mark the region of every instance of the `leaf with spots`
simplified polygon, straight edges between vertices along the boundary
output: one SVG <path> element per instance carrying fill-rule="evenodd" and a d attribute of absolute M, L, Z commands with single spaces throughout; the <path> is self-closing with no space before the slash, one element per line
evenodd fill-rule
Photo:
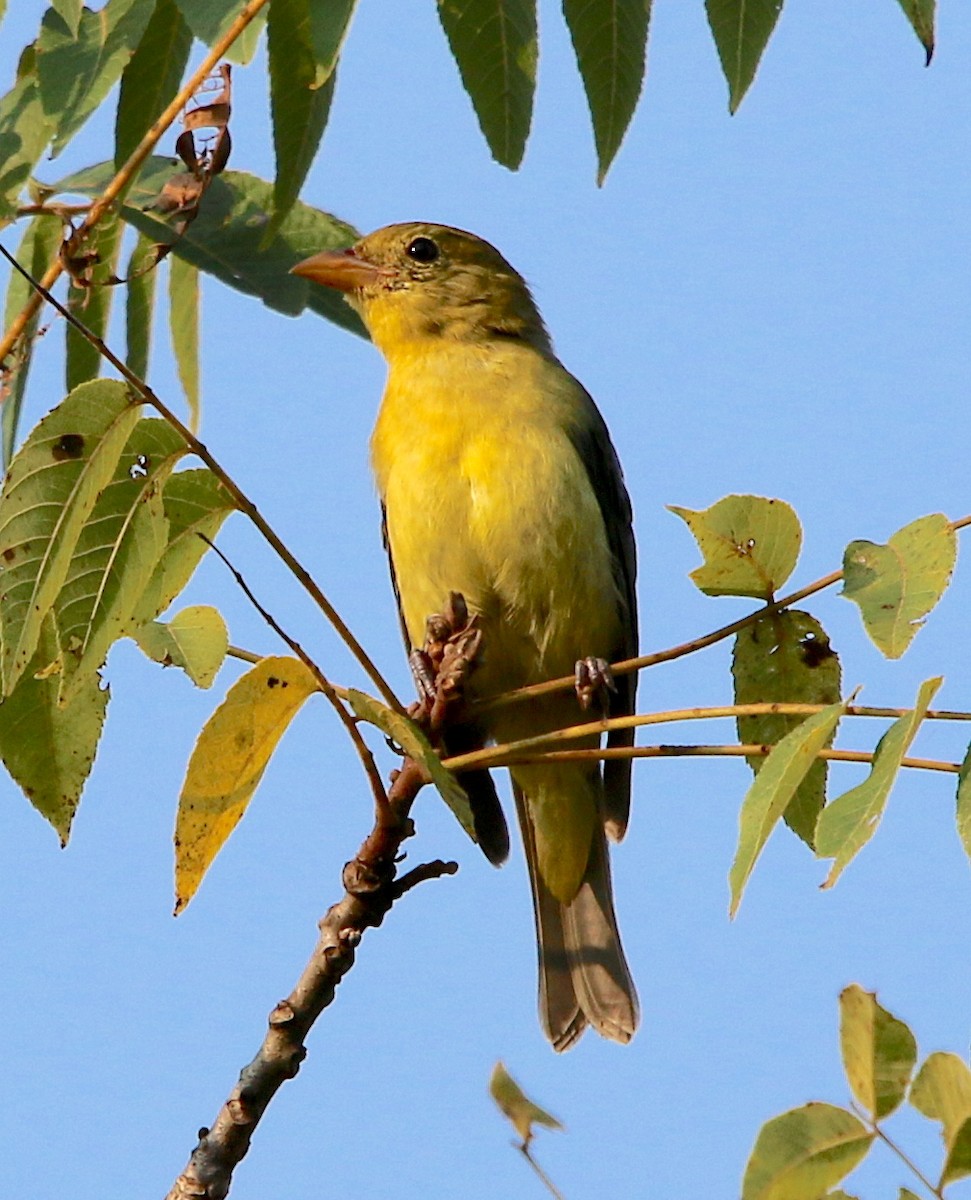
<path fill-rule="evenodd" d="M 415 722 L 365 693 L 348 688 L 347 698 L 356 717 L 376 726 L 402 748 L 406 754 L 423 768 L 445 802 L 471 839 L 477 841 L 472 810 L 467 796 L 454 774 L 446 768 L 425 735 Z"/>
<path fill-rule="evenodd" d="M 175 832 L 175 866 L 176 914 L 182 911 L 195 894 L 209 866 L 242 817 L 264 773 L 275 748 L 305 700 L 320 688 L 311 671 L 299 660 L 285 655 L 265 658 L 244 675 L 230 689 L 201 732 L 191 756 L 180 797 Z"/>
<path fill-rule="evenodd" d="M 155 418 L 140 419 L 128 440 L 111 479 L 101 493 L 78 538 L 69 567 L 54 605 L 63 655 L 60 699 L 65 703 L 104 662 L 112 643 L 130 632 L 136 607 L 169 540 L 162 496 L 164 484 L 187 448 L 182 436 L 165 421 Z"/>
<path fill-rule="evenodd" d="M 696 510 L 670 505 L 668 509 L 684 520 L 694 536 L 706 561 L 689 576 L 700 590 L 710 596 L 731 595 L 770 600 L 792 573 L 801 550 L 802 530 L 798 517 L 790 505 L 781 500 L 748 495 L 728 495 L 705 510 Z"/>
<path fill-rule="evenodd" d="M 746 1167 L 740 1200 L 820 1200 L 824 1193 L 848 1175 L 867 1154 L 875 1137 L 851 1111 L 828 1104 L 816 1102 L 789 1111 L 768 1121 L 760 1130 Z"/>
<path fill-rule="evenodd" d="M 198 687 L 206 689 L 211 686 L 226 656 L 229 645 L 228 631 L 224 620 L 218 610 L 208 605 L 188 606 L 176 614 L 167 622 L 151 621 L 134 629 L 132 636 L 142 650 L 148 657 L 164 666 L 180 667 Z"/>
<path fill-rule="evenodd" d="M 740 632 L 735 639 L 732 667 L 736 704 L 791 703 L 830 705 L 840 700 L 841 674 L 839 660 L 819 622 L 809 614 L 794 609 L 768 615 Z M 783 814 L 786 824 L 812 849 L 816 824 L 826 800 L 827 761 L 817 758 L 789 801 Z M 806 719 L 802 715 L 769 714 L 736 718 L 741 743 L 774 745 Z M 766 762 L 765 756 L 752 756 L 747 760 L 756 776 Z M 831 745 L 836 729 L 835 725 L 825 746 Z"/>
<path fill-rule="evenodd" d="M 867 634 L 887 658 L 898 658 L 904 653 L 949 584 L 957 556 L 957 536 L 945 514 L 933 514 L 915 520 L 892 535 L 886 545 L 863 540 L 851 541 L 843 554 L 844 587 L 841 594 L 859 605 Z"/>
<path fill-rule="evenodd" d="M 81 385 L 35 427 L 9 467 L 0 496 L 0 658 L 4 696 L 11 693 L 36 651 L 43 620 L 52 608 L 72 565 L 78 541 L 103 490 L 111 482 L 126 443 L 139 418 L 140 406 L 121 382 L 100 380 Z"/>
<path fill-rule="evenodd" d="M 514 171 L 521 163 L 531 123 L 538 56 L 538 36 L 535 0 L 438 0 L 439 16 L 466 91 L 471 99 L 483 134 L 496 161 Z"/>
<path fill-rule="evenodd" d="M 823 810 L 816 829 L 816 850 L 819 857 L 836 859 L 822 887 L 828 888 L 833 886 L 844 869 L 876 832 L 902 761 L 915 737 L 933 698 L 943 681 L 940 676 L 924 681 L 920 688 L 914 710 L 898 718 L 881 738 L 876 747 L 870 772 L 863 782 L 837 798 Z"/>
<path fill-rule="evenodd" d="M 67 842 L 84 784 L 91 770 L 104 722 L 109 693 L 94 675 L 66 706 L 59 704 L 59 642 L 54 618 L 50 613 L 43 621 L 35 655 L 11 693 L 0 704 L 0 759 L 33 806 L 50 822 L 64 846 Z"/>

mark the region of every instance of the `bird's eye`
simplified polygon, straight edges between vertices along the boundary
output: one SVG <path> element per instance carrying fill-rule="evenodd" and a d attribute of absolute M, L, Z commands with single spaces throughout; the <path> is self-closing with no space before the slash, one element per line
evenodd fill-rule
<path fill-rule="evenodd" d="M 439 257 L 439 248 L 433 240 L 424 236 L 420 236 L 413 239 L 406 248 L 406 253 L 410 258 L 419 263 L 431 263 Z"/>

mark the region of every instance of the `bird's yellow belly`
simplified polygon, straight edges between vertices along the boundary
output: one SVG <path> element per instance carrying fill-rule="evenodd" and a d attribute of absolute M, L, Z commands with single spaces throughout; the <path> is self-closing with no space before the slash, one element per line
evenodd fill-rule
<path fill-rule="evenodd" d="M 541 679 L 570 673 L 577 658 L 589 654 L 609 656 L 618 640 L 618 602 L 602 515 L 584 468 L 564 432 L 554 428 L 495 427 L 494 419 L 487 435 L 475 428 L 447 427 L 398 449 L 383 479 L 389 541 L 405 621 L 413 644 L 422 645 L 426 618 L 444 608 L 450 592 L 461 592 L 483 631 L 483 651 L 470 685 L 477 696 L 491 695 Z"/>

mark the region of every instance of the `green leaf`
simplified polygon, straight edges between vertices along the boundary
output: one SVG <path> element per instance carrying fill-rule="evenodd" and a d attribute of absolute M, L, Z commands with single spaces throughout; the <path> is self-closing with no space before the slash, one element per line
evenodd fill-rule
<path fill-rule="evenodd" d="M 901 1186 L 899 1190 L 898 1200 L 922 1200 L 922 1198 L 908 1188 Z"/>
<path fill-rule="evenodd" d="M 852 1112 L 824 1103 L 811 1103 L 771 1119 L 760 1130 L 746 1168 L 742 1190 L 742 1200 L 819 1200 L 823 1192 L 845 1178 L 866 1156 L 874 1137 Z"/>
<path fill-rule="evenodd" d="M 706 11 L 724 74 L 729 87 L 729 112 L 735 114 L 754 78 L 763 52 L 782 10 L 782 0 L 706 0 Z"/>
<path fill-rule="evenodd" d="M 409 718 L 396 712 L 367 694 L 353 689 L 347 689 L 347 699 L 356 717 L 375 725 L 394 741 L 408 756 L 421 765 L 443 799 L 472 841 L 477 842 L 472 811 L 467 795 L 453 774 L 443 766 L 439 757 L 418 725 Z"/>
<path fill-rule="evenodd" d="M 15 203 L 54 133 L 55 121 L 45 113 L 35 75 L 29 74 L 21 78 L 9 92 L 0 99 L 0 224 L 15 216 Z"/>
<path fill-rule="evenodd" d="M 271 108 L 276 166 L 272 216 L 264 232 L 263 244 L 270 242 L 297 198 L 318 149 L 329 115 L 334 89 L 333 55 L 328 55 L 331 69 L 325 70 L 317 61 L 312 25 L 314 12 L 329 9 L 311 0 L 273 0 L 268 23 L 268 46 Z M 350 17 L 349 5 L 344 7 Z"/>
<path fill-rule="evenodd" d="M 591 114 L 598 159 L 598 185 L 602 184 L 625 135 L 636 107 L 644 80 L 651 0 L 563 0 L 563 11 L 572 39 Z"/>
<path fill-rule="evenodd" d="M 886 545 L 860 540 L 850 542 L 844 553 L 844 587 L 841 594 L 859 605 L 867 633 L 884 655 L 890 658 L 899 658 L 908 647 L 929 613 L 939 601 L 950 580 L 957 554 L 957 536 L 944 514 L 933 514 L 912 522 L 895 533 Z"/>
<path fill-rule="evenodd" d="M 123 227 L 119 217 L 106 214 L 85 243 L 85 252 L 97 253 L 98 259 L 92 270 L 89 286 L 80 287 L 72 285 L 68 294 L 68 308 L 92 333 L 103 340 L 106 334 L 114 292 L 112 280 L 116 279 Z M 102 358 L 98 350 L 71 325 L 66 323 L 66 386 L 69 391 L 91 379 L 97 378 L 101 370 Z"/>
<path fill-rule="evenodd" d="M 840 1037 L 844 1068 L 854 1095 L 862 1107 L 876 1120 L 889 1116 L 904 1100 L 916 1062 L 917 1042 L 908 1026 L 893 1016 L 877 1002 L 876 995 L 854 984 L 846 988 L 840 996 Z"/>
<path fill-rule="evenodd" d="M 177 472 L 169 476 L 163 491 L 164 512 L 168 527 L 168 542 L 132 615 L 132 625 L 141 625 L 155 619 L 185 587 L 209 547 L 203 537 L 213 540 L 226 517 L 236 508 L 232 497 L 208 467 Z"/>
<path fill-rule="evenodd" d="M 56 671 L 49 670 L 60 654 L 54 617 L 49 613 L 43 621 L 34 658 L 8 697 L 0 704 L 0 756 L 10 774 L 36 809 L 50 822 L 65 846 L 86 778 L 90 773 L 104 721 L 109 694 L 95 675 L 65 707 L 58 704 L 59 680 Z"/>
<path fill-rule="evenodd" d="M 2 405 L 2 449 L 4 470 L 8 466 L 13 454 L 34 346 L 38 331 L 40 312 L 30 319 L 11 358 L 6 381 L 9 391 Z M 29 222 L 15 257 L 35 279 L 40 279 L 57 256 L 62 236 L 62 225 L 60 219 L 49 216 L 37 216 Z M 6 329 L 29 300 L 32 290 L 30 283 L 15 271 L 11 271 L 6 297 L 4 325 Z"/>
<path fill-rule="evenodd" d="M 327 5 L 311 4 L 311 35 L 318 74 L 316 79 L 321 86 L 334 70 L 343 47 L 358 0 L 332 0 Z"/>
<path fill-rule="evenodd" d="M 748 495 L 728 495 L 705 510 L 693 510 L 669 504 L 668 509 L 684 520 L 694 536 L 705 559 L 705 563 L 689 576 L 700 590 L 710 596 L 733 595 L 770 600 L 789 577 L 797 561 L 802 541 L 801 525 L 793 509 L 784 501 Z"/>
<path fill-rule="evenodd" d="M 964 1121 L 948 1144 L 946 1160 L 942 1173 L 940 1184 L 942 1188 L 955 1180 L 971 1175 L 971 1116 Z"/>
<path fill-rule="evenodd" d="M 83 8 L 76 30 L 53 8 L 45 13 L 36 46 L 38 78 L 45 112 L 57 122 L 51 156 L 56 156 L 96 109 L 118 81 L 140 41 L 155 8 L 155 0 L 109 0 L 98 12 Z"/>
<path fill-rule="evenodd" d="M 143 381 L 147 379 L 153 320 L 156 274 L 152 241 L 139 233 L 126 270 L 126 366 Z"/>
<path fill-rule="evenodd" d="M 172 345 L 179 377 L 189 409 L 189 426 L 194 433 L 198 431 L 201 415 L 201 406 L 199 380 L 199 318 L 200 296 L 198 268 L 178 256 L 169 256 L 169 316 Z"/>
<path fill-rule="evenodd" d="M 971 860 L 971 746 L 970 744 L 961 765 L 958 777 L 956 816 L 958 833 L 966 853 Z"/>
<path fill-rule="evenodd" d="M 745 887 L 757 860 L 773 829 L 810 769 L 819 751 L 829 744 L 845 706 L 841 703 L 831 705 L 806 719 L 779 741 L 767 757 L 743 801 L 739 818 L 739 840 L 729 877 L 731 895 L 730 916 L 736 915 Z"/>
<path fill-rule="evenodd" d="M 496 161 L 514 171 L 521 163 L 530 127 L 538 57 L 538 38 L 535 0 L 438 0 L 439 16 L 466 90 L 471 99 L 483 134 Z"/>
<path fill-rule="evenodd" d="M 926 56 L 926 65 L 930 64 L 935 48 L 935 18 L 936 0 L 898 0 L 903 11 L 915 33 L 925 50 Z"/>
<path fill-rule="evenodd" d="M 124 446 L 139 418 L 140 407 L 123 384 L 115 381 L 93 381 L 75 390 L 35 427 L 9 467 L 0 496 L 0 560 L 3 564 L 4 587 L 0 595 L 0 653 L 4 695 L 9 695 L 34 655 L 45 615 L 49 612 L 68 573 L 79 537 L 100 494 L 113 477 Z"/>
<path fill-rule="evenodd" d="M 925 1116 L 942 1124 L 945 1142 L 951 1141 L 971 1115 L 971 1070 L 959 1055 L 946 1052 L 933 1052 L 923 1063 L 913 1083 L 910 1093 L 910 1103 Z"/>
<path fill-rule="evenodd" d="M 229 644 L 228 631 L 224 620 L 218 610 L 211 606 L 200 605 L 184 608 L 166 623 L 152 621 L 133 630 L 134 640 L 149 658 L 166 666 L 180 667 L 198 687 L 206 689 L 211 686 L 226 656 Z"/>
<path fill-rule="evenodd" d="M 735 639 L 732 668 L 736 704 L 775 703 L 833 704 L 840 699 L 840 664 L 824 630 L 812 615 L 794 609 L 768 615 L 740 632 Z M 794 793 L 783 814 L 786 824 L 813 849 L 816 823 L 825 803 L 827 762 L 817 758 Z M 772 745 L 803 722 L 804 716 L 769 715 L 737 717 L 738 732 L 741 743 Z M 752 756 L 747 761 L 757 776 L 766 761 L 764 756 Z M 826 747 L 831 744 L 835 728 Z"/>
<path fill-rule="evenodd" d="M 533 1125 L 538 1124 L 552 1129 L 563 1130 L 563 1125 L 559 1120 L 528 1098 L 519 1085 L 509 1074 L 500 1060 L 495 1066 L 491 1075 L 489 1085 L 490 1094 L 501 1111 L 511 1122 L 525 1145 L 529 1144 L 533 1136 Z"/>
<path fill-rule="evenodd" d="M 156 418 L 143 418 L 132 431 L 109 484 L 102 491 L 80 534 L 66 577 L 54 605 L 64 659 L 61 684 L 61 701 L 66 702 L 92 673 L 101 668 L 112 643 L 131 632 L 134 612 L 166 547 L 169 533 L 162 498 L 162 488 L 179 459 L 188 451 L 183 438 L 166 422 Z"/>
<path fill-rule="evenodd" d="M 214 858 L 240 820 L 259 783 L 278 742 L 307 698 L 320 688 L 312 673 L 299 659 L 283 656 L 264 658 L 234 684 L 202 730 L 192 754 L 180 797 L 175 836 L 176 860 L 176 913 L 181 912 L 191 899 Z"/>
<path fill-rule="evenodd" d="M 192 34 L 174 0 L 157 0 L 156 6 L 138 46 L 121 76 L 121 85 L 115 123 L 115 166 L 120 169 L 157 118 L 179 90 L 192 45 Z"/>
<path fill-rule="evenodd" d="M 175 0 L 194 36 L 210 48 L 221 39 L 238 16 L 242 6 L 241 0 Z M 250 61 L 255 53 L 267 15 L 265 7 L 227 50 L 224 57 L 231 62 L 244 65 Z"/>
<path fill-rule="evenodd" d="M 287 274 L 298 261 L 320 250 L 344 248 L 359 237 L 354 228 L 328 214 L 297 201 L 268 246 L 262 246 L 262 236 L 272 208 L 272 185 L 246 173 L 228 171 L 213 180 L 205 195 L 199 215 L 177 241 L 162 217 L 143 210 L 154 202 L 173 171 L 172 160 L 152 158 L 129 193 L 121 212 L 124 219 L 155 242 L 174 243 L 173 253 L 239 291 L 259 297 L 270 308 L 294 317 L 306 308 L 358 334 L 365 333 L 360 319 L 333 290 Z M 105 163 L 68 177 L 55 186 L 57 192 L 91 196 L 98 195 L 113 175 L 113 164 Z"/>
<path fill-rule="evenodd" d="M 69 30 L 72 37 L 76 37 L 77 35 L 84 7 L 83 0 L 51 0 L 51 6 L 62 19 Z"/>
<path fill-rule="evenodd" d="M 914 710 L 897 719 L 878 742 L 869 775 L 863 782 L 834 800 L 821 814 L 816 830 L 816 847 L 819 857 L 835 859 L 823 888 L 832 887 L 844 869 L 876 832 L 901 763 L 916 735 L 932 699 L 942 683 L 942 677 L 934 677 L 924 682 L 919 691 Z"/>

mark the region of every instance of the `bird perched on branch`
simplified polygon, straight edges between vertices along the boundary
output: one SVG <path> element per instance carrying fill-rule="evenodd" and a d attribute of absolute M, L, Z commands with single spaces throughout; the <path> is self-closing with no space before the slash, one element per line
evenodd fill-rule
<path fill-rule="evenodd" d="M 346 293 L 389 365 L 387 385 L 371 443 L 372 464 L 381 499 L 386 540 L 405 635 L 411 647 L 422 646 L 427 618 L 459 592 L 482 633 L 482 651 L 467 683 L 472 702 L 575 671 L 586 696 L 604 681 L 611 686 L 611 716 L 634 712 L 635 675 L 610 680 L 606 663 L 636 656 L 635 554 L 629 501 L 608 431 L 591 397 L 559 362 L 527 285 L 494 247 L 472 234 L 432 223 L 407 223 L 382 228 L 343 252 L 322 252 L 298 264 L 294 273 Z M 539 950 L 541 1020 L 556 1050 L 572 1045 L 588 1023 L 606 1037 L 627 1043 L 638 1025 L 637 999 L 615 920 L 605 834 L 618 841 L 626 830 L 630 796 L 630 760 L 514 764 L 511 775 L 532 888 Z M 448 734 L 452 754 L 493 739 L 502 743 L 580 722 L 576 695 L 563 693 L 484 710 L 480 718 Z M 475 813 L 479 840 L 490 859 L 501 862 L 509 848 L 504 819 L 487 771 L 462 776 Z M 610 733 L 608 746 L 631 746 L 633 730 Z"/>

